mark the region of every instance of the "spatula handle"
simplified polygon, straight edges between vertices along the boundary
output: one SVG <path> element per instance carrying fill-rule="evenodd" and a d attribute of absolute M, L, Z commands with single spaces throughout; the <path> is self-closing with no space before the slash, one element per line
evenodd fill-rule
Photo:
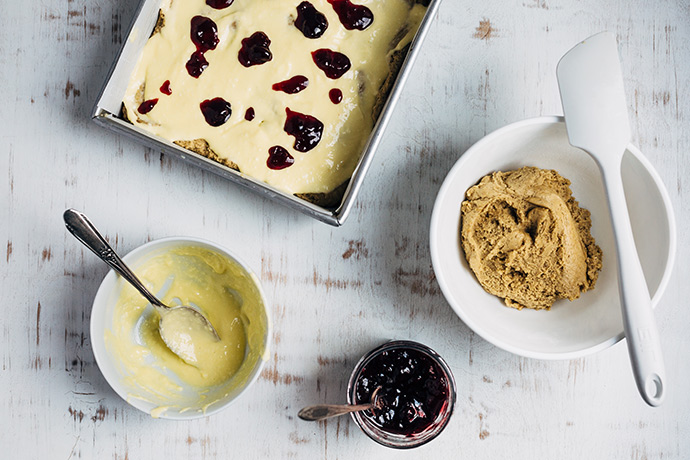
<path fill-rule="evenodd" d="M 665 396 L 665 384 L 666 378 L 658 330 L 647 286 L 637 253 L 631 226 L 618 162 L 616 167 L 601 167 L 609 200 L 609 207 L 617 249 L 619 286 L 625 334 L 633 371 L 638 389 L 644 400 L 651 406 L 658 406 L 662 404 Z"/>

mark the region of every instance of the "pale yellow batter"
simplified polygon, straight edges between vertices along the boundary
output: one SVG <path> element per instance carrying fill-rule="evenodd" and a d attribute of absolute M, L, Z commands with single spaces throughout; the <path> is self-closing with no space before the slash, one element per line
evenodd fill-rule
<path fill-rule="evenodd" d="M 254 279 L 233 261 L 209 249 L 195 246 L 179 246 L 154 255 L 133 268 L 141 280 L 167 305 L 188 305 L 196 308 L 206 316 L 218 333 L 220 342 L 204 331 L 193 329 L 185 340 L 191 340 L 188 364 L 170 350 L 162 340 L 159 330 L 160 316 L 136 290 L 124 282 L 113 315 L 112 329 L 105 332 L 106 346 L 119 362 L 130 397 L 144 399 L 159 405 L 159 409 L 152 412 L 154 416 L 171 406 L 177 409 L 198 405 L 199 398 L 206 400 L 202 406 L 207 406 L 246 382 L 257 360 L 265 359 L 264 338 L 267 326 L 262 300 Z M 185 331 L 185 310 L 174 310 L 165 315 L 169 330 Z"/>
<path fill-rule="evenodd" d="M 329 27 L 319 39 L 308 39 L 293 25 L 299 1 L 269 0 L 236 1 L 226 9 L 216 10 L 206 5 L 204 0 L 163 0 L 161 7 L 165 19 L 164 26 L 150 38 L 133 73 L 123 102 L 128 117 L 137 126 L 171 141 L 191 141 L 203 138 L 216 155 L 237 165 L 241 172 L 289 193 L 328 193 L 350 178 L 374 123 L 373 110 L 382 85 L 390 71 L 389 56 L 410 43 L 426 10 L 421 4 L 410 5 L 409 0 L 359 0 L 354 3 L 366 5 L 374 14 L 374 22 L 363 31 L 344 29 L 331 5 L 325 0 L 311 0 L 314 7 L 327 16 Z M 217 48 L 204 54 L 209 64 L 198 79 L 190 76 L 184 65 L 196 49 L 190 38 L 190 20 L 197 15 L 209 17 L 217 24 L 219 41 Z M 293 149 L 295 139 L 283 130 L 286 117 L 286 108 L 316 117 L 324 124 L 323 136 L 316 147 L 305 153 Z M 242 40 L 260 30 L 269 37 L 273 59 L 267 63 L 246 68 L 237 59 Z M 348 55 L 353 67 L 337 80 L 329 79 L 314 63 L 311 52 L 323 47 Z M 225 124 L 216 128 L 207 124 L 198 106 L 203 100 L 221 97 L 232 104 L 232 114 Z M 280 171 L 267 168 L 268 150 L 277 145 L 284 147 L 294 158 L 294 164 Z M 309 81 L 308 87 L 295 95 L 273 90 L 271 85 L 297 76 L 306 76 Z M 156 98 L 158 102 L 150 112 L 141 115 L 137 110 L 142 101 Z M 343 94 L 342 102 L 334 105 L 329 98 L 329 90 L 339 88 Z M 161 94 L 160 86 L 170 80 L 171 96 Z M 255 117 L 252 121 L 245 120 L 245 111 L 254 107 Z"/>
<path fill-rule="evenodd" d="M 227 345 L 221 340 L 213 327 L 199 311 L 186 306 L 174 306 L 167 309 L 158 309 L 160 319 L 158 327 L 160 335 L 166 345 L 185 362 L 208 374 L 209 370 L 223 365 L 227 355 Z"/>

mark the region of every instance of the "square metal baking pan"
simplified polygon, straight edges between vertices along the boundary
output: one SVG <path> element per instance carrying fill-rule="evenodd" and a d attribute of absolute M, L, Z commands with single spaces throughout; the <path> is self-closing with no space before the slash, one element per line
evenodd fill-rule
<path fill-rule="evenodd" d="M 334 226 L 341 226 L 348 216 L 392 113 L 414 61 L 418 54 L 423 40 L 430 28 L 441 0 L 430 0 L 426 13 L 404 59 L 399 72 L 352 176 L 339 206 L 333 209 L 324 208 L 282 191 L 260 181 L 142 130 L 119 117 L 121 106 L 130 77 L 142 51 L 156 23 L 161 0 L 142 0 L 136 12 L 125 41 L 111 69 L 94 107 L 91 118 L 102 126 L 135 139 L 147 146 L 164 153 L 179 158 L 248 188 L 277 202 L 308 215 L 318 220 Z"/>

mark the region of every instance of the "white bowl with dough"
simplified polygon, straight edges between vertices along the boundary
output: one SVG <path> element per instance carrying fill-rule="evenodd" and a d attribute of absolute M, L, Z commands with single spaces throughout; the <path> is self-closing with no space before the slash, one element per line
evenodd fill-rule
<path fill-rule="evenodd" d="M 463 154 L 448 174 L 438 194 L 431 219 L 430 240 L 431 256 L 436 277 L 444 295 L 453 309 L 468 326 L 486 340 L 503 349 L 522 356 L 543 359 L 573 359 L 608 348 L 624 337 L 617 281 L 616 253 L 606 196 L 598 167 L 588 154 L 570 145 L 562 117 L 541 117 L 511 124 L 484 137 Z M 573 195 L 580 205 L 591 212 L 592 226 L 591 232 L 603 253 L 603 266 L 594 289 L 586 292 L 574 301 L 558 300 L 549 311 L 507 308 L 502 299 L 486 292 L 479 283 L 468 265 L 460 243 L 461 207 L 466 191 L 484 176 L 492 172 L 518 169 L 523 166 L 534 166 L 544 169 L 553 169 L 571 181 Z M 621 171 L 636 245 L 653 304 L 657 305 L 669 281 L 676 251 L 676 232 L 673 212 L 668 194 L 657 172 L 636 147 L 629 145 L 623 159 Z"/>
<path fill-rule="evenodd" d="M 271 324 L 264 293 L 256 276 L 245 263 L 227 249 L 209 241 L 188 237 L 171 237 L 150 242 L 131 251 L 123 259 L 135 273 L 151 266 L 153 260 L 159 260 L 167 254 L 174 254 L 175 260 L 186 261 L 187 253 L 192 253 L 191 263 L 181 265 L 185 275 L 178 278 L 187 280 L 187 269 L 191 274 L 189 279 L 201 281 L 199 291 L 204 289 L 205 274 L 206 266 L 213 268 L 220 260 L 220 271 L 229 273 L 234 283 L 215 290 L 221 297 L 228 293 L 228 304 L 233 304 L 245 332 L 245 351 L 239 368 L 229 379 L 217 384 L 202 387 L 183 381 L 172 369 L 180 368 L 162 366 L 150 353 L 152 342 L 140 333 L 141 328 L 135 327 L 130 333 L 124 326 L 115 309 L 123 295 L 134 295 L 126 281 L 111 270 L 104 279 L 94 299 L 90 327 L 92 348 L 98 365 L 105 378 L 115 392 L 133 406 L 155 417 L 182 420 L 208 416 L 225 408 L 245 391 L 257 379 L 268 356 L 271 333 Z M 162 296 L 176 287 L 174 277 L 168 277 L 163 285 L 155 286 L 143 276 L 139 277 L 157 295 Z M 152 308 L 149 304 L 146 311 L 151 315 Z M 206 254 L 197 260 L 198 254 Z"/>

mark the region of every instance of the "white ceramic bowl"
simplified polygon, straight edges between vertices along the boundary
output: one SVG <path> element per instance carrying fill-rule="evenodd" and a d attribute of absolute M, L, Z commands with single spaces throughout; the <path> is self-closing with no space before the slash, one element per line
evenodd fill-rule
<path fill-rule="evenodd" d="M 522 356 L 544 359 L 572 359 L 602 350 L 620 341 L 624 336 L 619 300 L 615 249 L 606 196 L 598 167 L 586 152 L 570 146 L 562 117 L 542 117 L 514 123 L 487 135 L 463 154 L 446 177 L 436 200 L 431 221 L 430 246 L 434 270 L 441 289 L 453 309 L 467 325 L 486 340 L 503 349 Z M 461 205 L 466 191 L 488 173 L 516 169 L 524 166 L 535 166 L 546 169 L 554 169 L 570 180 L 574 198 L 592 214 L 592 233 L 603 252 L 603 265 L 595 289 L 584 293 L 576 301 L 559 300 L 550 311 L 518 310 L 506 307 L 502 300 L 484 291 L 467 264 L 460 242 Z M 629 144 L 622 163 L 623 180 L 634 237 L 653 304 L 657 304 L 668 283 L 674 261 L 676 242 L 675 222 L 669 197 L 656 171 L 638 149 Z"/>
<path fill-rule="evenodd" d="M 265 327 L 264 335 L 257 340 L 259 351 L 254 354 L 254 359 L 245 363 L 248 367 L 242 371 L 241 381 L 221 384 L 203 393 L 196 388 L 182 382 L 168 371 L 168 376 L 181 386 L 181 392 L 171 401 L 169 396 L 155 394 L 140 387 L 129 377 L 115 354 L 106 343 L 105 332 L 112 329 L 115 306 L 122 289 L 126 282 L 112 270 L 105 277 L 94 299 L 90 328 L 92 348 L 98 365 L 106 380 L 118 395 L 136 408 L 160 418 L 183 420 L 211 415 L 225 408 L 245 391 L 258 377 L 267 358 L 271 332 L 271 323 L 264 294 L 258 279 L 243 261 L 223 247 L 209 241 L 188 237 L 171 237 L 150 242 L 135 249 L 122 258 L 136 274 L 137 267 L 150 258 L 177 247 L 193 246 L 210 250 L 236 263 L 254 283 L 261 301 L 262 311 L 258 313 L 258 317 Z M 249 359 L 250 353 L 246 352 L 245 360 Z"/>

